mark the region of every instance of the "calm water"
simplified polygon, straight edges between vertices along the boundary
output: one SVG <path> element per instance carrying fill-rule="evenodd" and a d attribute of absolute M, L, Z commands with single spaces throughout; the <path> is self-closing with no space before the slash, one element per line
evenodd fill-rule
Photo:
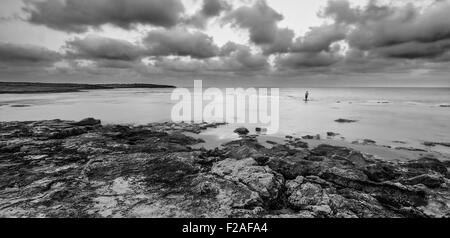
<path fill-rule="evenodd" d="M 289 134 L 293 135 L 320 134 L 324 136 L 327 131 L 331 131 L 339 133 L 349 141 L 353 140 L 370 138 L 382 144 L 392 145 L 392 141 L 404 141 L 413 146 L 419 146 L 424 141 L 450 142 L 450 108 L 439 107 L 443 104 L 450 104 L 450 88 L 310 88 L 308 89 L 280 89 L 280 129 L 278 135 Z M 104 123 L 139 124 L 154 122 L 170 121 L 172 107 L 177 101 L 170 101 L 171 89 L 121 89 L 119 90 L 100 90 L 72 93 L 48 94 L 6 94 L 0 95 L 0 121 L 59 119 L 78 120 L 87 117 L 101 118 Z M 223 139 L 234 138 L 232 129 L 241 125 L 233 124 L 205 133 Z M 354 119 L 358 123 L 346 124 L 340 124 L 333 121 L 339 118 Z M 305 90 L 310 90 L 312 101 L 306 103 L 302 101 Z M 252 130 L 257 126 L 265 125 L 246 125 Z M 15 107 L 27 104 L 29 107 Z"/>

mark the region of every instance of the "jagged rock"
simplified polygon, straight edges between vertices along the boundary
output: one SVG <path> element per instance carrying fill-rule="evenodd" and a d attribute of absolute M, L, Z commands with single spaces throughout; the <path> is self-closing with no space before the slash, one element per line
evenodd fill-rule
<path fill-rule="evenodd" d="M 310 183 L 306 183 L 302 184 L 293 191 L 288 198 L 289 205 L 293 208 L 296 209 L 305 209 L 310 206 L 315 206 L 328 203 L 327 202 L 323 195 L 322 188 L 318 185 Z"/>
<path fill-rule="evenodd" d="M 299 158 L 293 157 L 279 158 L 275 157 L 271 158 L 267 164 L 271 169 L 277 172 L 282 174 L 285 178 L 290 180 L 295 178 L 299 176 L 305 176 L 317 174 L 322 170 L 320 165 L 311 161 L 306 160 Z"/>
<path fill-rule="evenodd" d="M 260 166 L 253 158 L 243 159 L 244 160 L 227 159 L 214 164 L 211 171 L 212 173 L 231 181 L 240 182 L 248 186 L 252 190 L 258 193 L 264 201 L 271 203 L 276 201 L 281 194 L 281 190 L 284 180 L 282 176 L 267 167 Z"/>
<path fill-rule="evenodd" d="M 300 139 L 291 138 L 270 148 L 263 147 L 254 137 L 245 136 L 213 150 L 195 149 L 191 146 L 203 142 L 182 133 L 190 131 L 196 133 L 216 124 L 154 123 L 145 126 L 93 125 L 77 125 L 74 121 L 51 120 L 30 122 L 0 122 L 0 217 L 234 217 L 424 217 L 450 217 L 450 197 L 448 177 L 448 163 L 432 158 L 403 162 L 388 162 L 374 159 L 352 149 L 327 145 L 320 145 L 310 151 Z"/>

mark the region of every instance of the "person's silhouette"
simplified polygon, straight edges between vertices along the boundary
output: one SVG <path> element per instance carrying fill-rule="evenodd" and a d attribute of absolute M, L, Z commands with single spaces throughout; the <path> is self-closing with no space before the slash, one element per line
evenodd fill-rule
<path fill-rule="evenodd" d="M 305 96 L 305 102 L 307 102 L 309 97 L 309 91 L 306 91 Z"/>

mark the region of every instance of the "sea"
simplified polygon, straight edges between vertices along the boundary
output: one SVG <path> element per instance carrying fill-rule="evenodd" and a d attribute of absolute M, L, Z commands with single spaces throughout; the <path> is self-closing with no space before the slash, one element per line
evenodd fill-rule
<path fill-rule="evenodd" d="M 314 135 L 319 135 L 323 138 L 327 138 L 327 132 L 332 132 L 340 134 L 334 139 L 350 141 L 368 139 L 375 140 L 378 144 L 394 146 L 400 144 L 423 149 L 423 142 L 427 141 L 436 142 L 450 142 L 450 88 L 392 88 L 381 87 L 377 88 L 279 88 L 279 113 L 273 116 L 273 120 L 279 120 L 279 125 L 273 136 L 283 137 L 287 135 L 295 136 Z M 179 100 L 172 100 L 173 89 L 114 89 L 112 90 L 96 90 L 67 93 L 29 94 L 0 94 L 0 121 L 25 121 L 54 119 L 75 120 L 91 117 L 101 119 L 104 124 L 126 124 L 137 125 L 155 122 L 164 122 L 172 120 L 172 111 L 175 105 L 179 104 Z M 268 124 L 246 122 L 242 123 L 232 122 L 229 124 L 203 133 L 221 140 L 230 140 L 237 137 L 232 131 L 238 127 L 247 127 L 253 134 L 258 127 L 264 129 Z M 354 123 L 339 123 L 335 121 L 340 118 L 354 120 Z M 303 101 L 306 90 L 310 92 L 310 102 Z M 206 100 L 202 102 L 206 106 L 210 101 Z M 214 121 L 221 121 L 219 117 Z"/>

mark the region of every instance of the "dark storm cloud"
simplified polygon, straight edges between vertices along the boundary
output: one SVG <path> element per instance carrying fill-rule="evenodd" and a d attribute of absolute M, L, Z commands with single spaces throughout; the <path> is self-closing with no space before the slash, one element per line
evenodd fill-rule
<path fill-rule="evenodd" d="M 324 26 L 314 27 L 310 28 L 310 31 L 306 33 L 303 37 L 299 37 L 296 41 L 292 47 L 293 51 L 300 52 L 312 52 L 329 51 L 332 43 L 345 39 L 347 30 L 339 25 L 322 25 Z"/>
<path fill-rule="evenodd" d="M 0 43 L 0 65 L 17 66 L 50 66 L 61 59 L 60 54 L 45 48 L 31 45 L 23 45 L 7 43 Z"/>
<path fill-rule="evenodd" d="M 233 42 L 229 42 L 222 46 L 220 51 L 222 56 L 227 56 L 222 59 L 224 65 L 231 70 L 260 70 L 267 69 L 269 66 L 268 62 L 267 57 L 259 53 L 252 53 L 250 47 L 241 44 L 237 44 Z"/>
<path fill-rule="evenodd" d="M 212 37 L 198 31 L 190 32 L 184 29 L 175 29 L 165 30 L 162 29 L 149 32 L 143 41 L 144 44 L 147 48 L 148 54 L 151 56 L 190 56 L 193 58 L 210 58 L 218 55 L 219 49 L 213 41 Z"/>
<path fill-rule="evenodd" d="M 304 68 L 325 67 L 330 66 L 338 62 L 341 58 L 340 56 L 332 52 L 304 52 L 300 53 L 291 53 L 277 57 L 275 61 L 276 65 L 278 69 L 300 69 Z"/>
<path fill-rule="evenodd" d="M 330 1 L 322 13 L 323 16 L 327 16 L 333 18 L 336 22 L 346 24 L 353 28 L 347 36 L 347 40 L 350 46 L 383 57 L 403 58 L 408 59 L 439 57 L 450 49 L 450 47 L 447 42 L 450 38 L 450 1 L 437 1 L 428 7 L 424 8 L 417 7 L 410 3 L 402 6 L 380 5 L 372 0 L 366 7 L 354 7 L 353 9 L 347 1 Z"/>
<path fill-rule="evenodd" d="M 84 38 L 76 38 L 66 43 L 66 47 L 68 50 L 68 56 L 74 58 L 90 59 L 94 59 L 114 61 L 134 61 L 140 58 L 143 54 L 144 48 L 123 40 L 114 39 L 98 36 L 90 35 Z"/>
<path fill-rule="evenodd" d="M 90 1 L 84 0 L 46 0 L 42 1 L 27 1 L 23 10 L 29 14 L 28 22 L 39 24 L 55 29 L 68 32 L 76 32 L 78 33 L 87 31 L 91 27 L 98 27 L 105 24 L 112 24 L 116 26 L 128 29 L 133 25 L 139 23 L 157 26 L 170 27 L 176 25 L 180 20 L 181 15 L 184 13 L 184 7 L 180 0 L 95 0 Z"/>
<path fill-rule="evenodd" d="M 264 54 L 268 55 L 276 53 L 284 53 L 289 52 L 290 48 L 291 48 L 293 43 L 293 39 L 295 36 L 295 34 L 293 30 L 286 28 L 282 28 L 284 29 L 277 29 L 274 41 L 268 44 L 262 44 L 261 47 L 264 53 Z"/>
<path fill-rule="evenodd" d="M 232 6 L 224 0 L 204 0 L 201 9 L 192 16 L 188 17 L 185 21 L 185 24 L 194 26 L 198 28 L 204 28 L 207 23 L 211 18 L 216 17 L 220 15 L 224 12 L 230 10 L 231 10 Z"/>
<path fill-rule="evenodd" d="M 442 40 L 434 42 L 420 42 L 414 41 L 376 48 L 372 51 L 378 55 L 395 58 L 404 58 L 408 59 L 425 58 L 435 58 L 444 54 L 450 47 L 450 39 L 445 39 L 447 40 Z"/>
<path fill-rule="evenodd" d="M 252 54 L 249 47 L 241 47 L 241 48 L 231 54 L 229 59 L 225 60 L 229 64 L 234 66 L 232 67 L 238 69 L 242 70 L 244 69 L 247 70 L 261 70 L 266 69 L 269 65 L 266 57 L 260 54 Z"/>
<path fill-rule="evenodd" d="M 192 59 L 188 60 L 182 59 L 170 59 L 164 58 L 154 63 L 157 68 L 161 68 L 167 71 L 186 72 L 208 73 L 209 72 L 239 74 L 245 72 L 249 73 L 256 72 L 260 72 L 268 69 L 269 65 L 267 59 L 264 55 L 256 53 L 252 53 L 249 47 L 247 46 L 229 42 L 222 47 L 220 53 L 221 57 L 210 59 Z"/>
<path fill-rule="evenodd" d="M 231 7 L 229 3 L 228 3 L 224 0 L 204 0 L 203 3 L 201 11 L 201 14 L 205 16 L 212 17 L 220 15 L 222 11 L 229 10 Z"/>
<path fill-rule="evenodd" d="M 244 28 L 249 30 L 250 35 L 250 39 L 253 43 L 258 44 L 269 44 L 273 43 L 277 35 L 278 30 L 277 23 L 282 20 L 283 20 L 283 16 L 270 7 L 264 0 L 259 0 L 252 6 L 243 6 L 232 11 L 223 19 L 225 22 L 229 22 L 238 27 Z"/>

